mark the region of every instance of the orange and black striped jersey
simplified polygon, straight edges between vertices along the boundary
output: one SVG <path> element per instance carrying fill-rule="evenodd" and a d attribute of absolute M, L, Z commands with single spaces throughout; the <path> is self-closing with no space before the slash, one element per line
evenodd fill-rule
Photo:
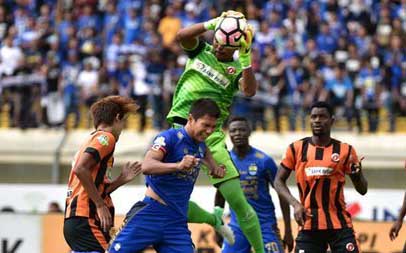
<path fill-rule="evenodd" d="M 344 199 L 343 189 L 345 182 L 345 174 L 351 174 L 351 164 L 359 162 L 355 149 L 351 145 L 332 139 L 329 145 L 325 146 L 317 146 L 312 143 L 311 137 L 307 137 L 290 144 L 281 162 L 281 166 L 287 169 L 295 171 L 297 184 L 300 196 L 300 200 L 307 212 L 311 213 L 313 217 L 307 217 L 304 225 L 302 229 L 311 230 L 338 229 L 352 227 L 351 215 L 346 211 L 346 205 Z"/>
<path fill-rule="evenodd" d="M 114 207 L 110 196 L 106 192 L 106 190 L 111 181 L 110 177 L 114 159 L 113 156 L 116 140 L 114 136 L 109 132 L 99 131 L 94 131 L 81 147 L 79 151 L 76 154 L 72 163 L 72 167 L 69 178 L 65 212 L 65 218 L 78 216 L 83 217 L 95 218 L 96 214 L 96 205 L 89 197 L 86 191 L 82 185 L 79 179 L 76 175 L 73 170 L 76 164 L 84 153 L 88 153 L 94 158 L 97 163 L 91 170 L 91 176 L 95 185 L 104 201 L 109 208 L 112 215 L 114 218 Z"/>

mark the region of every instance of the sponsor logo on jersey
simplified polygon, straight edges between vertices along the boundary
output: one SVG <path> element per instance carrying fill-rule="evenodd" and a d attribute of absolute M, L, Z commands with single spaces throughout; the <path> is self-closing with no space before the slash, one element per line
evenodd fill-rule
<path fill-rule="evenodd" d="M 161 136 L 159 137 L 157 137 L 154 141 L 152 147 L 152 149 L 157 151 L 162 147 L 166 146 L 165 139 L 165 137 Z"/>
<path fill-rule="evenodd" d="M 332 161 L 337 163 L 338 161 L 339 163 L 339 154 L 338 153 L 334 153 L 331 155 L 331 159 Z"/>
<path fill-rule="evenodd" d="M 233 74 L 237 73 L 236 72 L 236 68 L 232 66 L 228 66 L 230 67 L 227 67 L 227 73 L 232 75 Z"/>
<path fill-rule="evenodd" d="M 226 76 L 204 63 L 198 59 L 195 59 L 192 64 L 191 68 L 196 70 L 211 80 L 215 83 L 224 88 L 226 88 L 230 83 L 230 82 L 226 77 Z"/>
<path fill-rule="evenodd" d="M 256 164 L 251 164 L 248 169 L 248 174 L 252 176 L 253 176 L 257 174 L 258 166 L 257 168 Z"/>
<path fill-rule="evenodd" d="M 98 142 L 103 146 L 107 146 L 109 145 L 109 141 L 107 136 L 105 135 L 101 135 L 97 137 Z"/>
<path fill-rule="evenodd" d="M 325 167 L 307 167 L 309 168 L 305 168 L 306 177 L 307 176 L 327 176 L 332 174 L 333 170 L 333 168 Z"/>

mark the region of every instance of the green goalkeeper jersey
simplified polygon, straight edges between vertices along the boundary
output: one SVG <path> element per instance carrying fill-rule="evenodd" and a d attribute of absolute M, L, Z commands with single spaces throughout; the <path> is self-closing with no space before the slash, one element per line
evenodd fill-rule
<path fill-rule="evenodd" d="M 189 58 L 186 64 L 185 69 L 178 82 L 174 95 L 171 109 L 167 117 L 168 122 L 172 124 L 175 116 L 187 119 L 190 108 L 194 101 L 201 98 L 209 98 L 214 100 L 220 108 L 221 114 L 217 124 L 217 128 L 221 127 L 223 123 L 227 118 L 229 114 L 229 110 L 232 103 L 234 95 L 239 91 L 239 80 L 242 74 L 242 69 L 239 61 L 219 62 L 213 52 L 213 48 L 210 44 L 200 41 L 196 49 L 186 52 Z"/>

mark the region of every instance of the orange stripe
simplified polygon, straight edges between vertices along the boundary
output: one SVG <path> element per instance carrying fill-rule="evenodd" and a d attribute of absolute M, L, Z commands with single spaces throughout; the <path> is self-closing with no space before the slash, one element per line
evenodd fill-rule
<path fill-rule="evenodd" d="M 101 246 L 106 250 L 108 245 L 108 243 L 105 238 L 102 232 L 100 227 L 99 227 L 95 224 L 95 220 L 93 219 L 88 219 L 90 228 L 91 228 L 92 233 Z"/>

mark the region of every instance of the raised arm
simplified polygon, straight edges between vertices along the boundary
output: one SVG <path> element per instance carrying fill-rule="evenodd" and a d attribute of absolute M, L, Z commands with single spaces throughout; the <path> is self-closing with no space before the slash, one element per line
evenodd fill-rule
<path fill-rule="evenodd" d="M 242 77 L 240 81 L 240 89 L 246 97 L 253 97 L 256 93 L 257 88 L 257 84 L 254 73 L 251 66 L 251 46 L 254 33 L 253 29 L 249 24 L 245 32 L 246 36 L 241 39 L 241 47 L 239 51 L 239 60 L 243 69 L 242 73 Z"/>
<path fill-rule="evenodd" d="M 362 195 L 364 195 L 367 193 L 368 187 L 368 183 L 366 179 L 363 174 L 362 169 L 361 161 L 364 159 L 362 157 L 359 162 L 351 165 L 351 169 L 352 173 L 350 175 L 351 180 L 357 192 L 358 192 Z"/>

